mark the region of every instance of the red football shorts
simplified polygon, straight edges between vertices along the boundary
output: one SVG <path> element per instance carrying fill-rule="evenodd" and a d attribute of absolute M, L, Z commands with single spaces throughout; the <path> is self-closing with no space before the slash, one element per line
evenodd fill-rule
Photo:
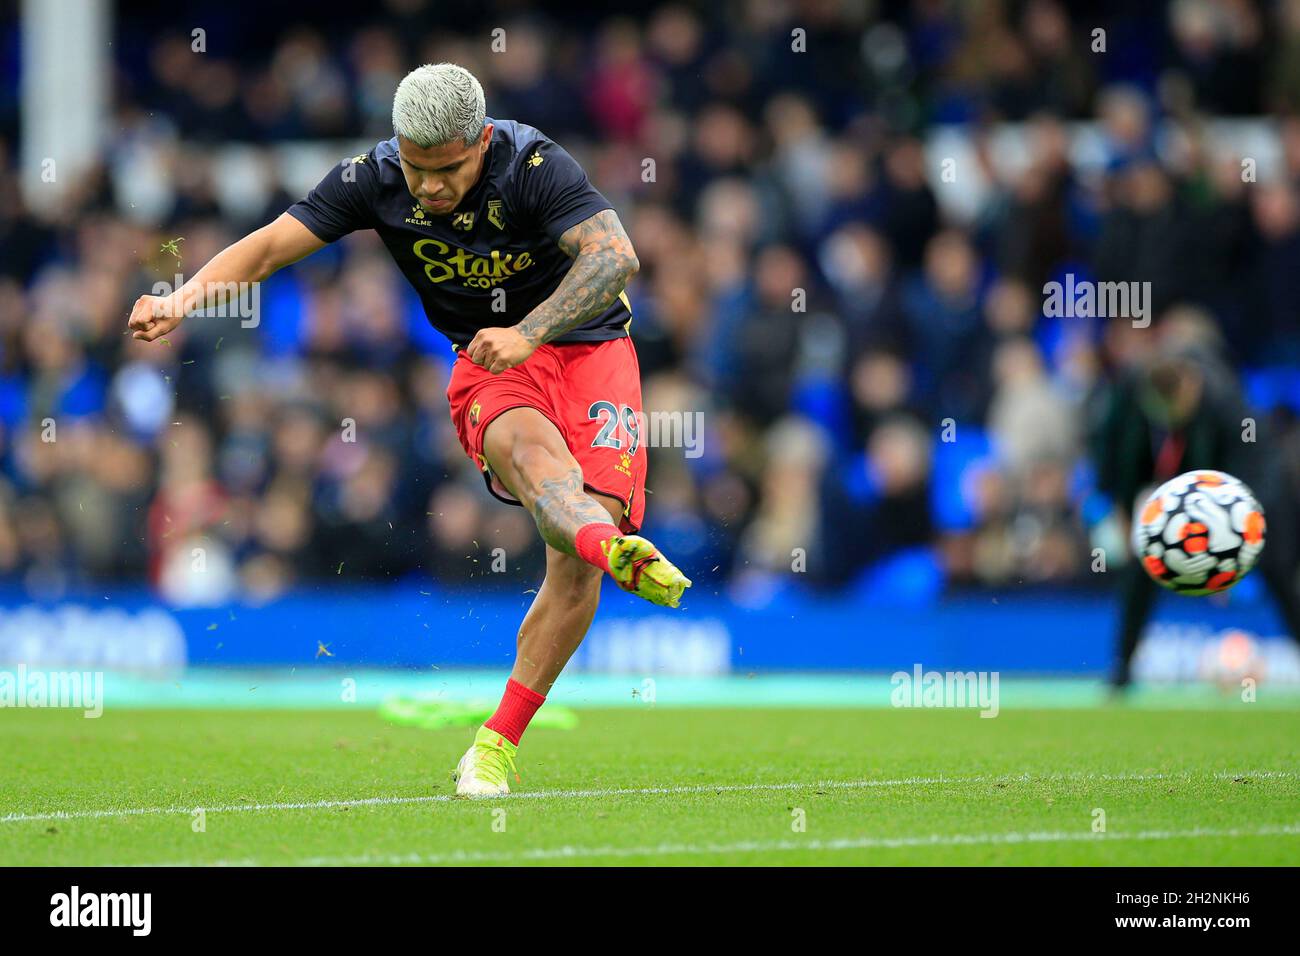
<path fill-rule="evenodd" d="M 625 505 L 620 529 L 629 534 L 639 530 L 643 521 L 647 457 L 641 434 L 642 415 L 639 364 L 631 338 L 624 337 L 601 342 L 542 345 L 522 364 L 495 375 L 471 361 L 463 349 L 458 352 L 448 386 L 450 413 L 466 455 L 483 471 L 490 493 L 509 504 L 521 504 L 491 471 L 483 452 L 484 434 L 488 426 L 499 414 L 516 407 L 534 408 L 556 426 L 582 470 L 585 488 L 617 499 Z"/>

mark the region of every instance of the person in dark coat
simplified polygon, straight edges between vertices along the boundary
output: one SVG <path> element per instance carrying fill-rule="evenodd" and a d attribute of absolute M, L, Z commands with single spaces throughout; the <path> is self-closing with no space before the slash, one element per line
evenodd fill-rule
<path fill-rule="evenodd" d="M 1295 500 L 1283 457 L 1272 453 L 1268 436 L 1257 427 L 1252 441 L 1246 440 L 1248 411 L 1236 379 L 1225 363 L 1209 350 L 1186 347 L 1165 350 L 1109 387 L 1096 398 L 1089 448 L 1096 466 L 1098 485 L 1119 507 L 1125 528 L 1129 526 L 1133 510 L 1155 486 L 1193 469 L 1215 469 L 1235 476 L 1251 488 L 1264 511 L 1270 532 L 1258 568 L 1292 638 L 1300 642 L 1300 597 L 1296 589 Z M 1120 573 L 1121 614 L 1117 658 L 1110 682 L 1119 689 L 1131 681 L 1130 664 L 1139 639 L 1153 607 L 1159 589 L 1136 560 L 1128 562 Z"/>

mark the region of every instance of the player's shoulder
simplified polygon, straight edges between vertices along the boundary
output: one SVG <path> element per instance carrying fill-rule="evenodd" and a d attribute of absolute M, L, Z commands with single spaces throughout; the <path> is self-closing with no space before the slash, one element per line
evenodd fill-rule
<path fill-rule="evenodd" d="M 404 185 L 405 180 L 402 172 L 398 151 L 397 136 L 376 143 L 367 153 L 353 157 L 352 161 L 358 165 L 358 174 L 363 173 L 378 184 L 389 183 Z"/>
<path fill-rule="evenodd" d="M 500 145 L 506 155 L 501 167 L 507 180 L 513 185 L 523 185 L 526 180 L 555 171 L 545 168 L 548 162 L 553 167 L 559 164 L 570 166 L 574 161 L 563 148 L 543 132 L 535 127 L 517 121 L 490 119 L 494 125 L 493 142 Z"/>
<path fill-rule="evenodd" d="M 397 151 L 396 136 L 388 140 L 379 142 L 368 150 L 345 157 L 336 165 L 339 172 L 336 178 L 347 184 L 357 184 L 370 191 L 376 192 L 386 187 L 393 188 L 400 187 L 404 189 L 404 180 Z"/>
<path fill-rule="evenodd" d="M 504 150 L 509 166 L 513 168 L 530 157 L 539 147 L 554 142 L 537 128 L 514 120 L 490 118 L 487 121 L 493 124 L 493 142 Z"/>

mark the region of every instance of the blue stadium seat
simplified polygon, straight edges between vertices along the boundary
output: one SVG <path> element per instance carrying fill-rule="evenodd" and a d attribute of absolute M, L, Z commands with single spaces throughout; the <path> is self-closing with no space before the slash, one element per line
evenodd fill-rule
<path fill-rule="evenodd" d="M 941 436 L 934 443 L 934 462 L 932 476 L 931 499 L 932 514 L 939 529 L 951 531 L 971 529 L 975 522 L 972 504 L 962 483 L 970 468 L 991 455 L 991 443 L 988 434 L 982 427 L 961 423 L 957 428 L 952 442 L 941 441 Z"/>
<path fill-rule="evenodd" d="M 886 604 L 914 607 L 931 605 L 941 596 L 945 581 L 943 567 L 934 549 L 927 547 L 916 547 L 903 550 L 865 569 L 857 578 L 854 589 L 861 597 Z"/>
<path fill-rule="evenodd" d="M 278 356 L 293 355 L 300 351 L 305 331 L 304 292 L 300 284 L 300 275 L 292 270 L 287 270 L 266 280 L 262 287 L 262 325 L 259 330 L 261 347 L 267 354 Z"/>
<path fill-rule="evenodd" d="M 0 421 L 11 427 L 18 425 L 24 420 L 27 414 L 28 402 L 26 384 L 19 375 L 0 377 Z"/>
<path fill-rule="evenodd" d="M 1281 406 L 1300 414 L 1300 369 L 1284 366 L 1267 368 L 1242 370 L 1242 378 L 1249 402 L 1254 408 L 1265 411 Z"/>

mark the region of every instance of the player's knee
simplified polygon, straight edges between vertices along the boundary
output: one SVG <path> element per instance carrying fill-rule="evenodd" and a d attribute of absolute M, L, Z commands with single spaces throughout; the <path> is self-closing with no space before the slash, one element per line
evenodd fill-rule
<path fill-rule="evenodd" d="M 518 441 L 511 447 L 510 457 L 512 468 L 530 489 L 538 489 L 543 481 L 561 476 L 572 469 L 573 463 L 545 444 L 533 441 Z"/>

